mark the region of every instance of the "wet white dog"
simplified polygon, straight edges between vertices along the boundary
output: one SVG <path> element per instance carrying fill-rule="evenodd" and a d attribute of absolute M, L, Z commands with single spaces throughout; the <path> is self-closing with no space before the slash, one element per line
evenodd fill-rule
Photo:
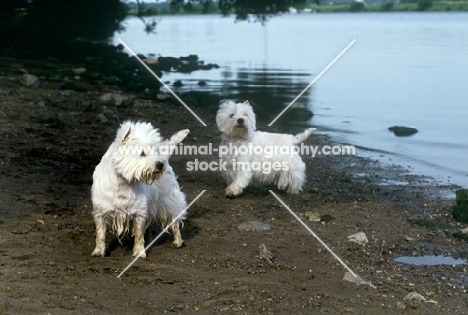
<path fill-rule="evenodd" d="M 96 225 L 96 246 L 91 256 L 105 256 L 105 236 L 108 228 L 119 240 L 129 232 L 134 238 L 133 256 L 147 257 L 144 248 L 144 238 L 146 230 L 153 222 L 158 221 L 165 227 L 183 211 L 187 205 L 184 194 L 180 190 L 176 177 L 168 161 L 172 151 L 168 148 L 176 146 L 187 136 L 189 130 L 179 131 L 168 140 L 164 140 L 159 133 L 150 123 L 125 121 L 119 128 L 115 139 L 97 166 L 93 175 L 92 196 L 93 210 L 92 214 Z M 185 212 L 171 227 L 174 240 L 172 245 L 177 248 L 183 245 L 179 227 L 185 217 Z"/>
<path fill-rule="evenodd" d="M 217 125 L 222 134 L 222 142 L 219 151 L 226 168 L 221 171 L 228 186 L 225 191 L 226 196 L 231 197 L 241 194 L 251 181 L 263 184 L 274 184 L 280 189 L 290 194 L 295 194 L 300 192 L 305 181 L 305 173 L 306 167 L 299 154 L 291 154 L 295 144 L 305 141 L 310 134 L 314 132 L 316 128 L 310 128 L 297 135 L 280 134 L 256 131 L 256 118 L 252 108 L 248 102 L 238 103 L 228 100 L 219 107 L 216 119 Z M 285 150 L 289 153 L 284 154 Z"/>

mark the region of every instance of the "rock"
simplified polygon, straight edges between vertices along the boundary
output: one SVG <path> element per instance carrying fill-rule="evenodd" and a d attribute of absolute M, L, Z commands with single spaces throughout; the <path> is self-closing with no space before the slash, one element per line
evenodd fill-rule
<path fill-rule="evenodd" d="M 35 87 L 39 86 L 39 80 L 36 76 L 29 74 L 25 73 L 27 74 L 23 74 L 20 78 L 20 83 L 25 86 L 28 87 Z"/>
<path fill-rule="evenodd" d="M 72 90 L 66 89 L 68 90 L 60 90 L 58 94 L 60 96 L 70 97 L 71 95 L 76 94 L 76 92 Z"/>
<path fill-rule="evenodd" d="M 400 301 L 396 303 L 396 308 L 401 310 L 405 310 L 406 309 L 406 305 L 402 302 Z"/>
<path fill-rule="evenodd" d="M 76 75 L 81 75 L 87 72 L 87 69 L 83 67 L 78 67 L 80 68 L 75 68 L 73 69 L 73 73 Z"/>
<path fill-rule="evenodd" d="M 112 110 L 108 109 L 107 109 L 102 112 L 102 114 L 110 121 L 119 121 L 119 118 Z"/>
<path fill-rule="evenodd" d="M 415 128 L 408 127 L 402 126 L 392 126 L 394 127 L 389 127 L 388 130 L 392 132 L 398 137 L 406 137 L 411 136 L 417 133 L 419 131 Z"/>
<path fill-rule="evenodd" d="M 348 236 L 349 241 L 352 242 L 362 245 L 369 243 L 368 238 L 367 240 L 366 234 L 362 232 L 359 232 Z"/>
<path fill-rule="evenodd" d="M 4 113 L 5 112 L 0 111 L 0 119 L 4 119 L 9 117 Z"/>
<path fill-rule="evenodd" d="M 422 302 L 426 301 L 425 297 L 420 294 L 416 292 L 410 292 L 405 296 L 404 300 L 409 301 L 413 301 Z"/>
<path fill-rule="evenodd" d="M 157 97 L 158 100 L 166 100 L 170 98 L 170 95 L 161 93 L 158 93 L 156 97 Z"/>
<path fill-rule="evenodd" d="M 42 101 L 37 102 L 36 105 L 38 107 L 45 107 L 45 102 L 41 100 Z"/>
<path fill-rule="evenodd" d="M 145 63 L 150 65 L 157 64 L 158 64 L 158 60 L 153 58 L 146 58 L 142 59 Z"/>
<path fill-rule="evenodd" d="M 104 114 L 101 113 L 96 116 L 97 120 L 101 123 L 107 123 L 109 121 Z"/>
<path fill-rule="evenodd" d="M 263 259 L 264 259 L 270 263 L 270 264 L 273 263 L 274 256 L 273 255 L 269 249 L 268 249 L 266 245 L 262 243 L 259 247 L 259 256 Z"/>
<path fill-rule="evenodd" d="M 309 221 L 316 222 L 320 222 L 321 220 L 321 214 L 315 211 L 306 211 L 308 212 L 304 212 L 304 216 L 306 216 L 307 217 Z"/>
<path fill-rule="evenodd" d="M 370 282 L 368 282 L 364 280 L 358 275 L 355 276 L 349 272 L 346 272 L 343 278 L 342 278 L 343 280 L 351 282 L 356 283 L 356 285 L 367 285 L 375 289 L 376 287 Z"/>
<path fill-rule="evenodd" d="M 320 221 L 323 223 L 327 223 L 334 219 L 334 217 L 328 214 L 325 214 L 321 215 Z"/>
<path fill-rule="evenodd" d="M 468 227 L 463 229 L 462 228 L 461 233 L 465 234 L 468 234 Z M 1 113 L 0 115 L 1 117 Z"/>
<path fill-rule="evenodd" d="M 285 114 L 288 119 L 292 119 L 304 121 L 309 120 L 312 116 L 313 118 L 313 114 L 303 103 L 297 102 L 295 102 L 289 109 Z"/>
<path fill-rule="evenodd" d="M 115 106 L 119 106 L 122 104 L 123 100 L 123 96 L 117 93 L 106 93 L 100 97 L 100 100 L 108 104 L 110 104 Z"/>
<path fill-rule="evenodd" d="M 272 227 L 268 224 L 262 222 L 256 221 L 248 221 L 242 223 L 237 227 L 239 230 L 250 231 L 264 231 L 272 229 L 270 228 Z"/>
<path fill-rule="evenodd" d="M 307 108 L 303 103 L 299 102 L 294 102 L 296 103 L 292 103 L 294 104 L 290 106 L 290 109 L 307 109 Z"/>

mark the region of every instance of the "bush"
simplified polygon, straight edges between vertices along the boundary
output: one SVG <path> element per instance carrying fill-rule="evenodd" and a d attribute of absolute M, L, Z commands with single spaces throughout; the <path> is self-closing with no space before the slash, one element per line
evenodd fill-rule
<path fill-rule="evenodd" d="M 354 12 L 359 12 L 364 10 L 365 4 L 364 2 L 359 1 L 355 1 L 350 4 L 349 11 Z"/>
<path fill-rule="evenodd" d="M 383 11 L 389 11 L 393 8 L 394 4 L 394 1 L 392 0 L 388 0 L 390 1 L 387 1 L 380 6 L 380 10 Z"/>
<path fill-rule="evenodd" d="M 417 7 L 419 11 L 424 11 L 430 8 L 433 4 L 433 0 L 418 0 L 418 4 Z"/>
<path fill-rule="evenodd" d="M 453 209 L 453 218 L 460 222 L 468 223 L 468 204 L 463 204 L 461 205 L 456 205 Z"/>
<path fill-rule="evenodd" d="M 468 190 L 466 189 L 461 189 L 456 191 L 456 201 L 457 205 L 453 208 L 453 218 L 461 222 L 468 223 Z"/>

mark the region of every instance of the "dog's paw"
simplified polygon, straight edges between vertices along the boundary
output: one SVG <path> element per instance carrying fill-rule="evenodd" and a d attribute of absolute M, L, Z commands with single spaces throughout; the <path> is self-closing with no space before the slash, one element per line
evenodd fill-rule
<path fill-rule="evenodd" d="M 98 257 L 104 257 L 105 255 L 105 251 L 99 248 L 95 248 L 95 249 L 91 254 L 91 256 Z"/>
<path fill-rule="evenodd" d="M 180 248 L 183 247 L 185 242 L 182 240 L 178 241 L 174 240 L 171 246 L 172 247 L 178 249 L 176 248 Z"/>
<path fill-rule="evenodd" d="M 225 189 L 225 193 L 226 197 L 235 197 L 241 194 L 242 193 L 242 189 L 236 187 L 232 187 L 230 186 Z"/>
<path fill-rule="evenodd" d="M 146 258 L 146 254 L 144 250 L 140 251 L 134 251 L 132 255 L 134 257 L 140 256 L 138 257 L 142 258 Z"/>

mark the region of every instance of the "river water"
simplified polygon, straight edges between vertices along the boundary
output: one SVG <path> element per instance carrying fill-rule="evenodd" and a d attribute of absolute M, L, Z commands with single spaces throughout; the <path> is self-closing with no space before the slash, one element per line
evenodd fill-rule
<path fill-rule="evenodd" d="M 185 16 L 162 16 L 155 34 L 145 34 L 142 22 L 135 18 L 126 19 L 126 30 L 115 35 L 114 44 L 119 37 L 136 52 L 147 55 L 180 57 L 194 54 L 207 63 L 217 63 L 221 68 L 207 71 L 196 71 L 190 74 L 164 73 L 163 80 L 171 82 L 181 80 L 185 86 L 173 89 L 178 93 L 189 90 L 214 92 L 230 98 L 248 99 L 260 106 L 268 107 L 272 102 L 287 105 L 352 41 L 357 40 L 312 86 L 298 101 L 308 107 L 315 115 L 306 123 L 317 127 L 319 132 L 330 135 L 334 141 L 356 145 L 358 155 L 375 157 L 382 161 L 407 167 L 413 173 L 433 176 L 440 183 L 452 183 L 468 187 L 468 13 L 382 13 L 290 14 L 274 17 L 264 26 L 258 23 L 235 22 L 233 17 L 224 18 L 215 15 Z M 417 128 L 419 132 L 410 137 L 396 137 L 387 127 L 399 125 Z M 206 81 L 205 87 L 197 85 L 200 80 Z"/>

